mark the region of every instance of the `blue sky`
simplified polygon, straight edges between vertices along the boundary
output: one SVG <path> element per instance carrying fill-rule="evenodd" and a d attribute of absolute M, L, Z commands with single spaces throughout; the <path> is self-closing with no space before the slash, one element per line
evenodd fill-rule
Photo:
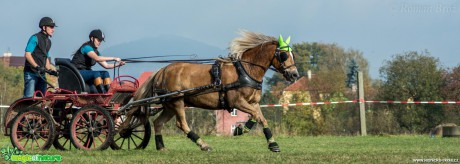
<path fill-rule="evenodd" d="M 238 29 L 246 29 L 274 36 L 281 34 L 292 36 L 291 43 L 309 42 L 335 43 L 346 49 L 356 49 L 362 51 L 365 57 L 370 63 L 370 73 L 373 78 L 379 78 L 378 70 L 382 65 L 383 61 L 391 59 L 392 55 L 412 50 L 420 51 L 427 49 L 434 56 L 439 58 L 442 65 L 446 67 L 453 67 L 460 64 L 460 30 L 460 0 L 351 0 L 345 1 L 299 0 L 285 1 L 263 0 L 233 0 L 229 1 L 199 0 L 194 1 L 178 0 L 163 1 L 141 0 L 122 1 L 118 0 L 85 0 L 73 1 L 51 0 L 34 1 L 28 0 L 0 0 L 1 11 L 0 18 L 0 51 L 10 50 L 16 56 L 23 55 L 26 42 L 30 36 L 39 30 L 38 25 L 39 19 L 44 16 L 51 16 L 59 26 L 56 30 L 55 35 L 52 39 L 53 45 L 51 52 L 51 57 L 67 57 L 87 39 L 87 35 L 92 29 L 99 28 L 105 32 L 107 39 L 101 49 L 144 38 L 162 35 L 175 35 L 192 39 L 224 49 L 232 39 L 236 37 Z M 115 56 L 118 54 L 104 54 L 108 56 Z"/>

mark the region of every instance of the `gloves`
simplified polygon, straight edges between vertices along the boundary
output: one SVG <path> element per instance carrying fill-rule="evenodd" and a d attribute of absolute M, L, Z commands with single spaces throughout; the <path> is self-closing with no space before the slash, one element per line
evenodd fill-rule
<path fill-rule="evenodd" d="M 49 70 L 46 71 L 49 75 L 56 76 L 60 75 L 59 74 L 57 71 L 49 69 Z"/>
<path fill-rule="evenodd" d="M 35 68 L 39 74 L 41 74 L 45 73 L 46 69 L 43 67 L 38 66 L 36 67 Z"/>

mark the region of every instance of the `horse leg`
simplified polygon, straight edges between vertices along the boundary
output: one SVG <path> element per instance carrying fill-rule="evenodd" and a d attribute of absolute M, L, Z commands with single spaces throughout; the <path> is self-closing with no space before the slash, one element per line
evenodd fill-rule
<path fill-rule="evenodd" d="M 165 148 L 163 141 L 162 134 L 162 129 L 165 123 L 169 121 L 174 115 L 174 113 L 173 111 L 166 108 L 162 110 L 164 111 L 154 120 L 155 139 L 156 147 L 157 150 L 164 150 Z"/>
<path fill-rule="evenodd" d="M 280 152 L 280 150 L 279 146 L 275 140 L 269 127 L 268 128 L 268 123 L 264 117 L 262 113 L 261 109 L 258 103 L 253 105 L 257 110 L 258 108 L 258 113 L 260 113 L 260 117 L 259 122 L 262 123 L 263 127 L 263 132 L 267 140 L 268 145 L 268 149 L 273 152 Z"/>
<path fill-rule="evenodd" d="M 183 103 L 183 101 L 176 103 L 176 126 L 182 130 L 187 136 L 190 139 L 198 145 L 202 151 L 211 151 L 212 149 L 208 144 L 204 142 L 204 140 L 200 138 L 197 134 L 190 130 L 186 120 L 185 109 Z"/>
<path fill-rule="evenodd" d="M 251 117 L 244 125 L 243 128 L 240 124 L 234 131 L 234 136 L 243 135 L 241 134 L 248 133 L 257 122 L 257 120 L 256 120 Z"/>
<path fill-rule="evenodd" d="M 252 104 L 252 105 L 245 102 L 246 103 L 240 103 L 240 105 L 241 105 L 239 109 L 251 115 L 252 116 L 250 120 L 247 121 L 245 125 L 245 130 L 247 127 L 248 131 L 253 127 L 254 123 L 253 119 L 263 125 L 263 132 L 267 140 L 268 145 L 268 149 L 273 152 L 280 152 L 280 149 L 273 136 L 269 127 L 268 128 L 268 123 L 264 116 L 263 116 L 262 112 L 258 103 L 256 104 Z"/>

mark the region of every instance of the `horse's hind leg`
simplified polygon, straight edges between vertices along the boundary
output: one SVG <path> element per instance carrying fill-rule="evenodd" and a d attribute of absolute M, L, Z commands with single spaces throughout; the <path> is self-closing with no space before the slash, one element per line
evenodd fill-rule
<path fill-rule="evenodd" d="M 190 129 L 186 120 L 185 107 L 184 109 L 183 101 L 178 101 L 174 104 L 176 111 L 176 126 L 182 130 L 186 135 L 187 133 L 187 137 L 197 144 L 200 148 L 201 150 L 206 151 L 211 151 L 212 149 L 208 144 L 204 142 L 204 140 L 200 138 L 197 134 L 190 130 Z"/>
<path fill-rule="evenodd" d="M 175 114 L 171 109 L 165 108 L 162 112 L 154 121 L 155 138 L 156 148 L 158 150 L 164 150 L 165 147 L 163 142 L 162 133 L 161 131 L 165 123 L 169 121 L 174 115 Z"/>

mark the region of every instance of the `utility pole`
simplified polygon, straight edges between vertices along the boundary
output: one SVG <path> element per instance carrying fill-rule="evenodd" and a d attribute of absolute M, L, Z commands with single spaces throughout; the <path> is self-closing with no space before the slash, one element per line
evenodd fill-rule
<path fill-rule="evenodd" d="M 365 111 L 365 105 L 364 92 L 363 75 L 362 71 L 359 71 L 358 74 L 358 87 L 359 93 L 358 91 L 359 97 L 359 101 L 360 115 L 361 133 L 362 136 L 366 136 L 367 134 L 366 124 Z"/>

